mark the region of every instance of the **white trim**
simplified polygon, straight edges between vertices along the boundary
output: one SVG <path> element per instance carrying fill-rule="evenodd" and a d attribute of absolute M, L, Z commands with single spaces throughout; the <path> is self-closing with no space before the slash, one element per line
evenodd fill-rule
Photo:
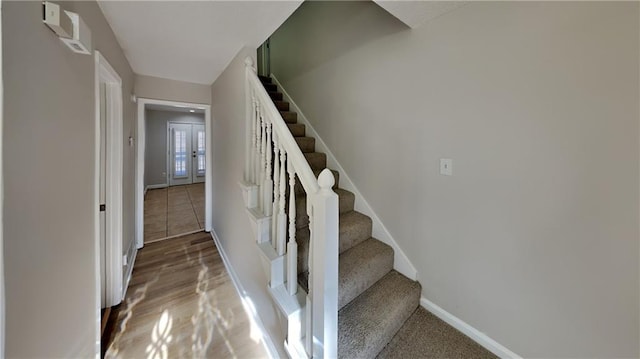
<path fill-rule="evenodd" d="M 211 229 L 210 234 L 213 239 L 223 261 L 224 265 L 245 308 L 245 312 L 249 315 L 262 334 L 262 342 L 270 357 L 271 358 L 279 358 L 280 356 L 278 351 L 270 335 L 265 329 L 264 325 L 257 312 L 251 308 L 246 307 L 246 302 L 242 298 L 246 296 L 246 292 L 238 278 L 215 231 L 216 230 Z"/>
<path fill-rule="evenodd" d="M 3 166 L 2 157 L 2 148 L 3 144 L 2 140 L 3 136 L 3 97 L 2 54 L 2 0 L 0 0 L 0 358 L 4 358 L 5 330 L 5 296 L 4 273 L 3 235 L 3 216 L 4 194 L 3 174 L 2 170 Z"/>
<path fill-rule="evenodd" d="M 95 287 L 96 301 L 95 305 L 96 309 L 95 328 L 96 332 L 95 353 L 96 358 L 100 358 L 101 292 L 101 275 L 100 216 L 99 206 L 100 202 L 100 100 L 100 85 L 101 81 L 106 83 L 109 110 L 106 120 L 107 135 L 106 142 L 106 150 L 109 155 L 107 159 L 106 168 L 106 232 L 107 242 L 105 248 L 106 281 L 105 285 L 106 297 L 106 306 L 112 306 L 120 303 L 122 292 L 123 273 L 122 262 L 122 230 L 123 214 L 122 210 L 123 162 L 123 119 L 122 82 L 118 74 L 102 55 L 99 51 L 95 51 L 94 62 L 94 103 L 95 119 L 94 142 L 94 239 L 95 273 L 96 283 Z"/>
<path fill-rule="evenodd" d="M 424 297 L 421 297 L 420 302 L 421 306 L 430 312 L 467 336 L 494 354 L 501 358 L 508 358 L 521 359 L 523 358 L 507 348 L 462 320 L 430 301 Z"/>
<path fill-rule="evenodd" d="M 145 105 L 152 104 L 174 106 L 203 108 L 205 112 L 206 169 L 205 180 L 205 231 L 210 232 L 212 229 L 212 215 L 213 211 L 212 194 L 212 163 L 211 130 L 212 126 L 211 119 L 211 106 L 207 104 L 192 103 L 144 98 L 137 98 L 137 131 L 138 137 L 136 155 L 136 181 L 135 192 L 136 204 L 135 209 L 136 213 L 135 228 L 135 240 L 138 249 L 143 247 L 144 243 L 144 196 L 145 192 L 144 177 L 145 151 L 146 136 L 145 127 Z"/>
<path fill-rule="evenodd" d="M 327 155 L 327 166 L 336 170 L 340 173 L 339 186 L 354 193 L 355 195 L 355 209 L 360 212 L 371 217 L 373 224 L 373 229 L 372 233 L 374 237 L 391 246 L 394 250 L 394 269 L 413 280 L 417 280 L 417 271 L 414 266 L 369 204 L 351 180 L 344 169 L 319 135 L 315 130 L 301 110 L 289 95 L 281 84 L 273 74 L 270 76 L 283 94 L 285 101 L 289 102 L 292 111 L 297 112 L 299 122 L 305 125 L 307 133 L 306 136 L 314 137 L 316 145 L 318 151 L 323 152 Z"/>
<path fill-rule="evenodd" d="M 137 254 L 138 250 L 137 250 L 135 242 L 132 241 L 130 247 L 132 248 L 127 254 L 129 257 L 128 265 L 129 267 L 127 272 L 127 276 L 123 287 L 122 298 L 126 298 L 126 293 L 131 279 L 135 261 L 136 257 L 137 259 Z"/>
<path fill-rule="evenodd" d="M 145 186 L 143 194 L 143 199 L 149 189 L 158 189 L 165 188 L 169 187 L 169 185 L 165 183 L 166 184 L 161 184 L 149 185 Z"/>

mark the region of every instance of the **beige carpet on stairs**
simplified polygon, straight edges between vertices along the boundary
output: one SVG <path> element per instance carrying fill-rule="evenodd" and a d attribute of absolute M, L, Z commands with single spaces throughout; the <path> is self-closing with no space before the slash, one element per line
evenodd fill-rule
<path fill-rule="evenodd" d="M 419 307 L 422 285 L 393 270 L 393 248 L 372 237 L 372 219 L 354 209 L 355 195 L 339 187 L 339 172 L 333 171 L 335 178 L 335 190 L 339 198 L 339 276 L 338 357 L 343 358 L 447 358 L 489 358 L 493 355 L 464 335 Z M 305 136 L 305 125 L 297 123 L 297 116 L 269 78 L 261 77 L 262 82 L 281 114 L 313 171 L 316 175 L 326 167 L 326 154 L 315 151 L 315 138 Z M 309 220 L 306 213 L 306 196 L 298 180 L 294 188 L 296 198 L 296 241 L 298 245 L 298 260 L 299 282 L 303 288 L 307 289 L 309 241 Z"/>

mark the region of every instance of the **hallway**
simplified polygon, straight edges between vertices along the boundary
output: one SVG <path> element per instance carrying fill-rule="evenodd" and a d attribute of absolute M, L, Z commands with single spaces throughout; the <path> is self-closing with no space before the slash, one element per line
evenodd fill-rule
<path fill-rule="evenodd" d="M 144 203 L 144 243 L 147 244 L 159 240 L 204 229 L 205 206 L 204 187 L 204 183 L 196 183 L 187 185 L 175 186 L 165 188 L 148 190 L 145 196 Z"/>
<path fill-rule="evenodd" d="M 105 358 L 175 358 L 179 357 L 254 358 L 269 357 L 261 342 L 260 330 L 251 323 L 211 236 L 203 231 L 193 234 L 149 244 L 139 251 L 132 277 L 126 296 L 121 306 Z"/>

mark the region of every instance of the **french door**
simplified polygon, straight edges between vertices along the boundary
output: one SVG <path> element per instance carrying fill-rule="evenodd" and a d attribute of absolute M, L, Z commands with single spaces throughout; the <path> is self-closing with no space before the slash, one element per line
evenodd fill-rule
<path fill-rule="evenodd" d="M 169 163 L 170 169 L 169 185 L 181 185 L 201 182 L 205 181 L 206 162 L 205 157 L 205 134 L 204 125 L 200 124 L 169 123 L 169 127 L 170 157 Z"/>

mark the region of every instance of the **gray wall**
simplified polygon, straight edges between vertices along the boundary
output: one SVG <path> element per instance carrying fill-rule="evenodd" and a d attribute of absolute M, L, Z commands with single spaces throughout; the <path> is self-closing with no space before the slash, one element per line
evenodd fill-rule
<path fill-rule="evenodd" d="M 98 317 L 95 263 L 94 216 L 95 210 L 93 201 L 95 177 L 94 168 L 94 57 L 74 54 L 43 24 L 41 3 L 36 1 L 21 2 L 3 1 L 2 25 L 3 47 L 4 107 L 3 151 L 4 155 L 4 239 L 6 290 L 6 357 L 95 357 Z M 105 56 L 123 80 L 124 108 L 124 194 L 124 250 L 128 249 L 133 240 L 133 222 L 134 148 L 126 145 L 128 136 L 134 136 L 134 106 L 128 99 L 133 90 L 133 73 L 100 9 L 94 1 L 61 3 L 64 8 L 78 13 L 91 29 L 94 47 Z"/>
<path fill-rule="evenodd" d="M 145 186 L 163 184 L 168 184 L 166 173 L 167 171 L 167 132 L 169 122 L 184 123 L 199 123 L 204 124 L 204 114 L 178 112 L 155 110 L 147 110 L 145 112 L 145 127 L 146 133 L 145 142 Z"/>
<path fill-rule="evenodd" d="M 186 82 L 141 75 L 135 75 L 135 93 L 138 97 L 165 100 L 178 101 L 203 104 L 210 104 L 211 98 L 211 86 Z"/>
<path fill-rule="evenodd" d="M 213 213 L 213 227 L 242 285 L 246 291 L 245 300 L 251 301 L 275 344 L 280 351 L 280 357 L 286 357 L 283 346 L 285 336 L 277 316 L 277 311 L 267 290 L 268 279 L 259 259 L 261 255 L 257 248 L 243 202 L 241 190 L 238 183 L 243 179 L 245 147 L 245 70 L 244 59 L 250 55 L 255 61 L 256 49 L 244 48 L 236 56 L 225 70 L 212 85 L 212 162 L 215 169 L 212 173 Z"/>
<path fill-rule="evenodd" d="M 298 104 L 417 269 L 425 297 L 524 357 L 639 357 L 639 329 L 639 3 L 472 2 L 412 31 L 372 3 L 306 2 L 271 38 L 271 69 Z M 439 158 L 453 158 L 453 177 L 439 175 Z"/>

